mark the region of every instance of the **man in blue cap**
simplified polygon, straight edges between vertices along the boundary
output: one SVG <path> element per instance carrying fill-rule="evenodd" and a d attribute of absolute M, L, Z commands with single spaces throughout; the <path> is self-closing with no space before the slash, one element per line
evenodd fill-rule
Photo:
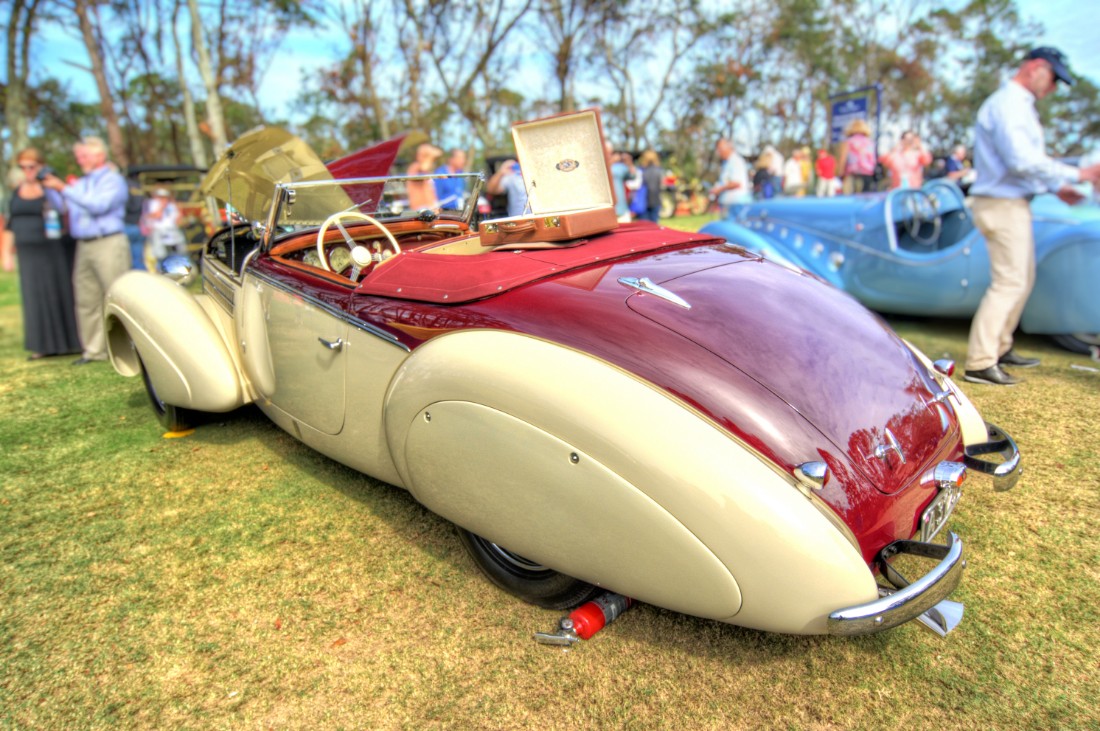
<path fill-rule="evenodd" d="M 975 134 L 974 162 L 977 178 L 970 190 L 974 221 L 987 240 L 991 271 L 991 284 L 982 299 L 971 326 L 964 378 L 968 381 L 996 385 L 1013 385 L 1021 380 L 1005 371 L 1002 366 L 1026 368 L 1039 365 L 1038 359 L 1024 357 L 1012 349 L 1014 333 L 1035 280 L 1035 256 L 1030 201 L 1037 194 L 1052 191 L 1069 204 L 1078 203 L 1084 196 L 1072 186 L 1081 182 L 1100 183 L 1100 165 L 1078 168 L 1052 159 L 1046 154 L 1043 133 L 1035 103 L 1052 92 L 1059 81 L 1071 86 L 1073 82 L 1062 53 L 1053 47 L 1038 47 L 1029 52 L 1011 80 L 985 101 L 978 112 Z"/>

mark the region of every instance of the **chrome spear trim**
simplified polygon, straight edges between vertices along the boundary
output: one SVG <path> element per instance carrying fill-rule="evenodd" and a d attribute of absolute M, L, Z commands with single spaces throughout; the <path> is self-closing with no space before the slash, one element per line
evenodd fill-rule
<path fill-rule="evenodd" d="M 691 309 L 691 305 L 684 299 L 672 292 L 654 283 L 647 277 L 620 277 L 617 281 L 621 284 L 642 293 L 650 294 L 663 299 L 686 309 Z"/>

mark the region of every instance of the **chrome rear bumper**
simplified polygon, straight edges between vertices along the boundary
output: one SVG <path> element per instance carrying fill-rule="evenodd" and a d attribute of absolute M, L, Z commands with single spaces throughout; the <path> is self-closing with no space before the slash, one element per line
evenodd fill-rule
<path fill-rule="evenodd" d="M 955 533 L 949 533 L 947 545 L 905 540 L 893 542 L 879 553 L 878 562 L 885 577 L 899 589 L 874 601 L 832 612 L 827 619 L 828 634 L 847 636 L 873 633 L 894 627 L 919 617 L 932 609 L 952 593 L 959 583 L 965 564 L 962 542 Z M 939 564 L 911 584 L 888 564 L 889 558 L 902 553 L 940 560 Z"/>
<path fill-rule="evenodd" d="M 1010 436 L 998 427 L 987 422 L 986 425 L 989 438 L 987 442 L 966 446 L 964 452 L 964 464 L 970 469 L 992 476 L 995 491 L 1006 491 L 1014 487 L 1023 471 L 1018 448 Z M 980 456 L 998 454 L 1003 461 L 997 462 L 984 460 Z"/>

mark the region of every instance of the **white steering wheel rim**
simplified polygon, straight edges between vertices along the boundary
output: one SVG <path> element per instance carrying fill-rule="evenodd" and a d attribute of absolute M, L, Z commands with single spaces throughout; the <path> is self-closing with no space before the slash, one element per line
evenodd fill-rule
<path fill-rule="evenodd" d="M 927 246 L 935 244 L 939 237 L 942 226 L 942 217 L 939 213 L 933 197 L 929 192 L 921 189 L 916 189 L 913 193 L 918 194 L 912 199 L 922 201 L 914 204 L 913 217 L 910 221 L 911 228 L 910 236 L 917 244 Z M 920 237 L 920 231 L 925 222 L 932 224 L 932 234 L 928 237 Z M 933 214 L 930 218 L 925 215 L 929 213 Z M 918 217 L 917 209 L 922 209 Z"/>
<path fill-rule="evenodd" d="M 316 246 L 321 268 L 327 271 L 333 271 L 329 263 L 327 255 L 324 249 L 325 235 L 333 223 L 347 219 L 361 220 L 373 224 L 387 239 L 391 245 L 396 255 L 401 253 L 401 248 L 391 231 L 375 218 L 359 211 L 339 211 L 329 216 L 323 223 L 318 232 Z M 354 242 L 348 241 L 349 245 L 354 246 Z M 343 231 L 346 238 L 347 233 Z"/>
<path fill-rule="evenodd" d="M 938 240 L 942 227 L 942 217 L 939 213 L 933 197 L 929 192 L 921 189 L 909 189 L 899 192 L 905 196 L 904 203 L 910 215 L 905 222 L 905 229 L 914 243 L 924 246 L 933 245 Z M 919 235 L 924 223 L 929 223 L 933 226 L 932 234 L 926 238 Z M 930 218 L 925 216 L 929 212 L 933 214 Z"/>

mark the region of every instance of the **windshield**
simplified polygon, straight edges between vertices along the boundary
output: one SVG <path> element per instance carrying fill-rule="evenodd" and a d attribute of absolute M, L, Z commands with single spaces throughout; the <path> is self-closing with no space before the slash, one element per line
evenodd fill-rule
<path fill-rule="evenodd" d="M 483 178 L 477 174 L 401 176 L 310 181 L 280 184 L 274 222 L 277 233 L 282 233 L 320 226 L 334 214 L 345 212 L 363 213 L 383 221 L 452 219 L 471 224 Z M 438 195 L 437 191 L 447 191 L 447 195 Z M 425 205 L 425 199 L 432 202 Z"/>

